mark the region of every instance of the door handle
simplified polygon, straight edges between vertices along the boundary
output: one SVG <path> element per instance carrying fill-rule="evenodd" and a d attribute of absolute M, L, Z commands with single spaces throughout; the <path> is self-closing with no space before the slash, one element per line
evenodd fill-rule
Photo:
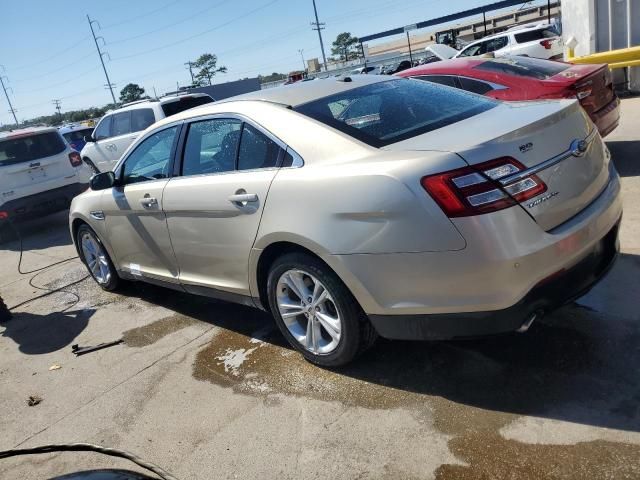
<path fill-rule="evenodd" d="M 146 208 L 150 208 L 158 205 L 158 202 L 156 198 L 145 196 L 144 198 L 140 199 L 140 204 L 144 207 Z"/>
<path fill-rule="evenodd" d="M 258 198 L 257 194 L 242 193 L 238 194 L 229 195 L 228 199 L 230 202 L 235 203 L 242 204 L 243 207 L 248 203 L 258 202 Z"/>

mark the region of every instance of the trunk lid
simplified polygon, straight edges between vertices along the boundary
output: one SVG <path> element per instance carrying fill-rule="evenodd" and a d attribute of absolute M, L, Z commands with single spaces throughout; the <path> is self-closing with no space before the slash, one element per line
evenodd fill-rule
<path fill-rule="evenodd" d="M 604 145 L 593 125 L 578 102 L 571 100 L 560 101 L 504 102 L 495 108 L 445 128 L 384 147 L 391 150 L 438 150 L 456 152 L 471 166 L 504 157 L 510 157 L 518 161 L 528 170 L 535 170 L 536 176 L 546 184 L 546 191 L 519 204 L 545 230 L 550 230 L 571 218 L 591 203 L 608 184 L 609 174 L 609 159 Z M 578 152 L 577 147 L 582 140 L 586 149 Z M 577 155 L 572 155 L 571 150 L 576 150 Z"/>
<path fill-rule="evenodd" d="M 615 97 L 611 73 L 607 65 L 571 65 L 571 67 L 565 70 L 543 82 L 545 86 L 555 87 L 559 85 L 565 85 L 572 93 L 576 95 L 584 109 L 590 114 L 603 108 L 612 102 Z"/>

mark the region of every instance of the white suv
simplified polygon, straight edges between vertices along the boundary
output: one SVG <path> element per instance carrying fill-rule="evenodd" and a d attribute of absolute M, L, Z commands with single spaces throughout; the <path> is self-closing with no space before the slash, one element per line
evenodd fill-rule
<path fill-rule="evenodd" d="M 162 97 L 158 100 L 143 100 L 127 104 L 118 109 L 107 112 L 97 125 L 91 137 L 86 138 L 87 142 L 81 152 L 82 160 L 94 170 L 102 172 L 111 170 L 123 154 L 141 132 L 154 123 L 160 120 L 188 109 L 209 103 L 214 101 L 208 94 L 201 93 Z"/>
<path fill-rule="evenodd" d="M 39 127 L 0 133 L 0 225 L 6 221 L 21 218 L 40 216 L 67 208 L 74 197 L 87 189 L 90 172 L 83 164 L 79 153 L 71 148 L 55 127 Z"/>
<path fill-rule="evenodd" d="M 516 55 L 555 60 L 562 59 L 563 53 L 563 42 L 554 25 L 545 23 L 541 24 L 531 24 L 514 27 L 504 32 L 489 36 L 469 44 L 452 58 L 476 56 L 492 53 L 496 57 L 511 55 Z"/>

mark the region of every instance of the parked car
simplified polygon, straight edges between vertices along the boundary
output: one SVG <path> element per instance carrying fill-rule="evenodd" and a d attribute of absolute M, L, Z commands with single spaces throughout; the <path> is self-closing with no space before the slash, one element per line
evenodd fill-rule
<path fill-rule="evenodd" d="M 108 112 L 96 126 L 92 135 L 84 139 L 88 142 L 81 151 L 82 160 L 96 172 L 102 172 L 111 170 L 123 154 L 138 136 L 143 131 L 153 123 L 191 108 L 213 102 L 213 100 L 209 95 L 201 93 L 166 96 L 158 100 L 152 99 L 137 101 Z"/>
<path fill-rule="evenodd" d="M 612 77 L 607 65 L 602 64 L 586 65 L 574 65 L 566 63 L 517 56 L 492 59 L 474 58 L 457 59 L 435 63 L 403 71 L 399 76 L 416 78 L 470 91 L 479 94 L 509 101 L 548 99 L 577 98 L 594 123 L 603 137 L 607 135 L 618 126 L 620 114 L 620 102 L 613 88 Z"/>
<path fill-rule="evenodd" d="M 448 60 L 458 54 L 458 50 L 455 49 L 447 45 L 435 43 L 428 45 L 425 49 L 425 57 L 421 60 L 421 64 L 425 64 L 432 63 L 444 60 Z"/>
<path fill-rule="evenodd" d="M 285 338 L 310 361 L 327 367 L 345 364 L 373 343 L 377 335 L 398 339 L 438 339 L 526 330 L 535 319 L 587 291 L 603 276 L 616 257 L 618 228 L 622 212 L 619 177 L 599 134 L 575 100 L 507 103 L 424 81 L 372 75 L 353 75 L 263 90 L 184 112 L 148 128 L 112 171 L 93 176 L 90 190 L 73 200 L 69 226 L 81 259 L 102 289 L 115 290 L 121 279 L 140 280 L 270 310 Z"/>
<path fill-rule="evenodd" d="M 413 66 L 409 60 L 402 60 L 404 61 L 397 62 L 389 65 L 385 67 L 381 74 L 392 75 L 401 71 L 411 68 Z"/>
<path fill-rule="evenodd" d="M 382 67 L 376 66 L 368 66 L 364 67 L 364 66 L 352 70 L 348 73 L 351 75 L 362 74 L 380 74 L 380 68 Z"/>
<path fill-rule="evenodd" d="M 71 148 L 65 141 L 57 129 L 53 127 L 36 127 L 0 133 L 0 224 L 8 220 L 42 216 L 68 207 L 73 197 L 88 188 L 89 173 L 82 163 L 79 153 Z"/>
<path fill-rule="evenodd" d="M 92 135 L 94 128 L 80 125 L 65 125 L 67 126 L 60 127 L 59 130 L 63 137 L 72 148 L 77 151 L 80 152 L 86 143 L 84 139 L 85 137 L 89 137 Z"/>
<path fill-rule="evenodd" d="M 562 39 L 554 25 L 545 23 L 540 24 L 531 24 L 513 27 L 503 32 L 483 38 L 469 44 L 452 58 L 456 58 L 491 54 L 496 57 L 508 55 L 519 55 L 552 60 L 563 59 L 563 44 Z"/>

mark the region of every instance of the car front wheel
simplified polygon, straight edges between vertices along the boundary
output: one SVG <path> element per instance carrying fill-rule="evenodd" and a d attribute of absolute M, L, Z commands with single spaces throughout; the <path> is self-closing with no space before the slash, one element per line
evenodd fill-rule
<path fill-rule="evenodd" d="M 283 256 L 276 260 L 270 270 L 267 286 L 270 308 L 280 329 L 291 345 L 309 361 L 320 366 L 333 367 L 344 365 L 373 344 L 376 334 L 367 317 L 342 281 L 324 263 L 312 256 L 301 253 L 291 253 Z"/>
<path fill-rule="evenodd" d="M 105 290 L 112 291 L 117 288 L 119 281 L 119 277 L 107 252 L 102 243 L 95 233 L 89 226 L 85 224 L 79 227 L 77 234 L 77 243 L 79 247 L 81 260 L 85 263 L 91 275 L 98 285 Z"/>

